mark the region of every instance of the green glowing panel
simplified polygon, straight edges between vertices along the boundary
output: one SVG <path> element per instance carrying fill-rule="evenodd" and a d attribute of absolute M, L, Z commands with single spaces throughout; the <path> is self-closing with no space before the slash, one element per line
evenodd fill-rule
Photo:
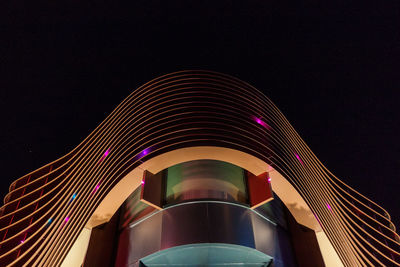
<path fill-rule="evenodd" d="M 243 169 L 239 167 L 226 162 L 211 160 L 197 160 L 182 163 L 168 168 L 166 178 L 166 203 L 170 204 L 183 201 L 203 199 L 213 199 L 236 202 L 246 203 L 247 199 L 246 187 L 244 173 Z"/>

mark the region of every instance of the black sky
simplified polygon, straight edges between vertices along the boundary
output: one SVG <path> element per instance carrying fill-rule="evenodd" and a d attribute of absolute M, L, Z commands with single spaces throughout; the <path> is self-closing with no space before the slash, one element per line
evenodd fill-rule
<path fill-rule="evenodd" d="M 162 74 L 185 69 L 208 69 L 233 75 L 257 87 L 275 102 L 322 162 L 338 177 L 388 210 L 397 226 L 400 227 L 400 160 L 399 156 L 400 116 L 399 106 L 400 92 L 400 2 L 378 1 L 324 1 L 333 3 L 324 3 L 315 0 L 290 3 L 282 1 L 136 1 L 124 5 L 103 1 L 71 1 L 67 4 L 57 1 L 1 2 L 0 47 L 0 110 L 1 122 L 0 145 L 1 195 L 5 195 L 11 181 L 67 153 L 89 134 L 134 88 Z"/>

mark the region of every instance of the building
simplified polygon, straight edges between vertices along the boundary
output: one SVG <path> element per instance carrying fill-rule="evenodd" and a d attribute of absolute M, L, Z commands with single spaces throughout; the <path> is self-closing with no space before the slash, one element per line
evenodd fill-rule
<path fill-rule="evenodd" d="M 1 208 L 0 227 L 0 266 L 110 266 L 206 266 L 234 265 L 250 266 L 400 266 L 400 241 L 388 212 L 341 181 L 324 167 L 273 103 L 259 91 L 243 81 L 226 75 L 207 71 L 182 71 L 154 79 L 132 92 L 92 133 L 67 155 L 13 182 Z"/>

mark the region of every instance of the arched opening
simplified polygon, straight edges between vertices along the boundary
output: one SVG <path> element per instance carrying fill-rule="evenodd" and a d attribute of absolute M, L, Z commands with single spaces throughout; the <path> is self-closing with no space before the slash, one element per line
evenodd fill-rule
<path fill-rule="evenodd" d="M 220 147 L 205 147 L 193 147 L 174 150 L 155 157 L 148 160 L 133 170 L 126 176 L 110 191 L 97 208 L 91 217 L 87 224 L 86 229 L 91 229 L 108 222 L 118 210 L 122 204 L 141 184 L 144 171 L 148 171 L 152 173 L 157 173 L 172 166 L 185 162 L 200 160 L 215 160 L 227 162 L 257 175 L 267 172 L 270 174 L 272 188 L 275 193 L 279 197 L 290 212 L 296 222 L 301 225 L 316 232 L 322 255 L 326 265 L 329 265 L 327 261 L 327 255 L 335 254 L 334 259 L 339 260 L 337 255 L 307 204 L 294 187 L 280 174 L 265 162 L 247 153 L 232 149 Z M 77 244 L 70 250 L 72 251 Z M 84 242 L 89 242 L 89 239 Z"/>

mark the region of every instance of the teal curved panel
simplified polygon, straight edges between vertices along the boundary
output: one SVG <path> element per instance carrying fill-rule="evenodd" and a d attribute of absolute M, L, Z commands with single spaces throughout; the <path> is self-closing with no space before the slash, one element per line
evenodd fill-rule
<path fill-rule="evenodd" d="M 272 257 L 254 249 L 243 246 L 228 244 L 202 243 L 204 244 L 192 244 L 175 247 L 154 253 L 140 260 L 142 265 L 149 267 L 184 266 L 192 267 L 197 266 L 237 266 L 260 267 L 269 266 L 272 260 Z"/>

